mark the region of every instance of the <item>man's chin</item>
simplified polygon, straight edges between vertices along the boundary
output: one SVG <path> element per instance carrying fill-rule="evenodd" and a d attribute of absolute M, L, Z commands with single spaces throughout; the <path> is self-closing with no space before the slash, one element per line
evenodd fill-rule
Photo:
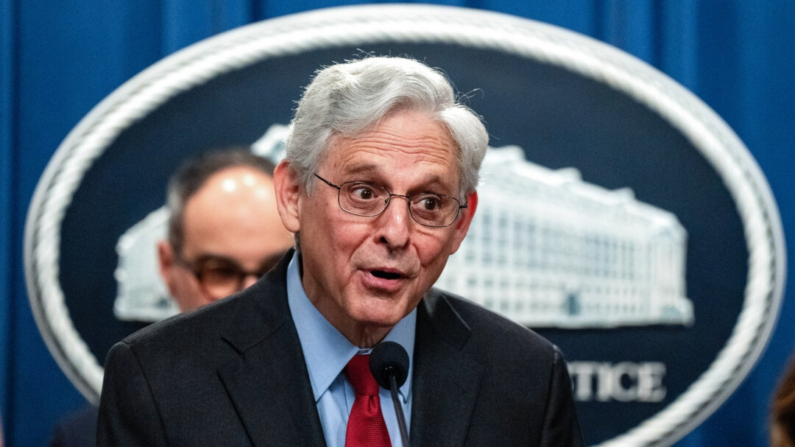
<path fill-rule="evenodd" d="M 393 327 L 409 313 L 404 305 L 397 305 L 397 303 L 389 303 L 389 305 L 383 304 L 384 307 L 376 308 L 366 307 L 359 309 L 352 316 L 359 326 L 374 330 L 383 329 L 389 329 Z M 379 298 L 368 298 L 371 300 Z"/>

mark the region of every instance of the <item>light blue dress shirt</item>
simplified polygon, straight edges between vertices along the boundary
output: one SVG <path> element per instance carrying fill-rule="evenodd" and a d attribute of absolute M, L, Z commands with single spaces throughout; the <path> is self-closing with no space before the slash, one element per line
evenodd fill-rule
<path fill-rule="evenodd" d="M 355 399 L 354 390 L 342 371 L 352 357 L 359 353 L 369 353 L 369 349 L 360 350 L 325 319 L 309 300 L 302 286 L 298 263 L 298 254 L 296 253 L 289 264 L 287 274 L 287 287 L 288 303 L 298 334 L 303 351 L 327 447 L 344 447 L 348 418 Z M 397 342 L 405 348 L 411 360 L 408 378 L 399 390 L 399 396 L 408 428 L 411 415 L 411 389 L 416 319 L 416 308 L 402 320 L 385 336 L 385 341 Z M 393 447 L 403 447 L 393 402 L 389 391 L 381 387 L 379 396 L 382 410 Z"/>

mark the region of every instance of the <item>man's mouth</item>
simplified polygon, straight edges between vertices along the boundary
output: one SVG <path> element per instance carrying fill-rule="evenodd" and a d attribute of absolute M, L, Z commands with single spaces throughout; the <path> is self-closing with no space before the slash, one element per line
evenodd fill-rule
<path fill-rule="evenodd" d="M 398 272 L 393 271 L 377 270 L 371 270 L 370 273 L 374 276 L 378 278 L 390 280 L 397 280 L 403 278 L 403 275 Z"/>
<path fill-rule="evenodd" d="M 407 285 L 407 280 L 412 276 L 397 268 L 389 267 L 373 267 L 361 269 L 363 284 L 366 288 L 370 289 L 379 293 L 396 293 Z"/>

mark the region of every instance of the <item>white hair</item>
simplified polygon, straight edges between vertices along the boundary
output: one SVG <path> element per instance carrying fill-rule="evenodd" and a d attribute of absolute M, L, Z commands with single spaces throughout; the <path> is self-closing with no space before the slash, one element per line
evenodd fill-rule
<path fill-rule="evenodd" d="M 415 60 L 395 57 L 370 57 L 335 65 L 319 70 L 300 100 L 286 142 L 286 158 L 299 177 L 304 188 L 309 191 L 313 176 L 324 158 L 335 137 L 354 137 L 367 131 L 397 110 L 409 110 L 427 113 L 432 119 L 445 126 L 456 143 L 461 194 L 473 192 L 478 182 L 478 173 L 488 145 L 488 134 L 479 116 L 466 106 L 457 102 L 452 86 L 443 74 Z"/>

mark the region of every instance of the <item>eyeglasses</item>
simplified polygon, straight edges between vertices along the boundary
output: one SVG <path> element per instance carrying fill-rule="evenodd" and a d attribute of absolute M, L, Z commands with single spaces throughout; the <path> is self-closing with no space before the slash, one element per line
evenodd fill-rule
<path fill-rule="evenodd" d="M 265 259 L 258 269 L 254 271 L 247 271 L 234 261 L 228 258 L 211 255 L 202 256 L 194 262 L 186 261 L 179 256 L 175 257 L 179 264 L 188 269 L 196 278 L 203 292 L 213 298 L 219 299 L 233 294 L 243 289 L 246 277 L 253 276 L 259 279 L 275 266 L 283 255 L 283 253 L 278 253 Z"/>
<path fill-rule="evenodd" d="M 338 190 L 338 204 L 344 212 L 363 217 L 376 217 L 385 211 L 389 205 L 392 197 L 406 198 L 410 215 L 415 222 L 426 227 L 445 227 L 450 225 L 457 219 L 460 209 L 467 208 L 468 205 L 461 205 L 459 201 L 453 197 L 441 194 L 427 193 L 422 193 L 411 196 L 396 194 L 390 192 L 382 186 L 362 181 L 351 181 L 336 185 L 326 180 L 315 173 L 316 177 L 328 185 Z"/>

